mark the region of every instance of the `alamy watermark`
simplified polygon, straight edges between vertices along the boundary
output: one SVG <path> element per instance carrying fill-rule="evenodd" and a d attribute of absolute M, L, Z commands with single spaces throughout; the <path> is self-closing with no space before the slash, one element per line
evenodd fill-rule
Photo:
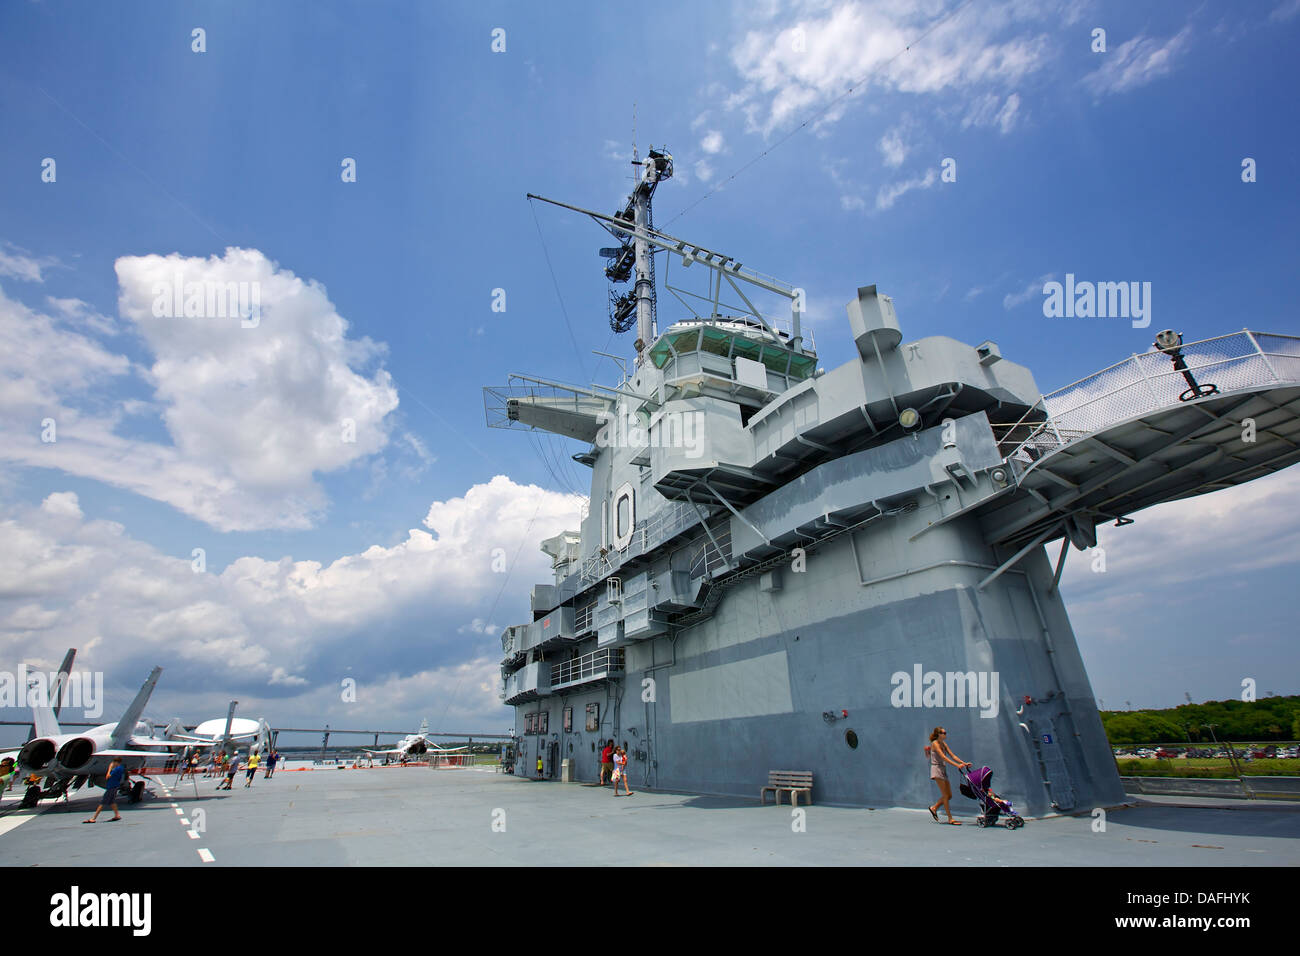
<path fill-rule="evenodd" d="M 631 412 L 621 402 L 616 411 L 599 413 L 598 418 L 599 430 L 594 443 L 599 447 L 628 448 L 684 448 L 687 459 L 698 459 L 704 454 L 704 412 L 700 410 L 667 411 L 654 421 L 642 413 Z"/>
<path fill-rule="evenodd" d="M 1073 273 L 1066 273 L 1064 284 L 1050 280 L 1043 285 L 1043 315 L 1050 318 L 1129 318 L 1133 328 L 1147 328 L 1151 323 L 1151 282 L 1106 282 L 1076 281 Z"/>
<path fill-rule="evenodd" d="M 149 936 L 151 930 L 152 895 L 148 892 L 131 892 L 109 893 L 82 892 L 78 885 L 72 885 L 68 892 L 53 894 L 50 898 L 50 926 L 58 928 L 94 927 L 129 927 L 135 937 Z"/>
<path fill-rule="evenodd" d="M 26 708 L 51 707 L 55 704 L 53 692 L 58 676 L 57 672 L 29 671 L 24 663 L 16 672 L 0 671 L 0 707 Z M 63 686 L 58 701 L 62 706 L 81 708 L 88 719 L 98 719 L 103 713 L 103 672 L 71 671 Z"/>
<path fill-rule="evenodd" d="M 979 708 L 981 718 L 995 718 L 999 711 L 999 673 L 994 671 L 940 672 L 923 670 L 921 663 L 915 663 L 911 673 L 899 671 L 891 675 L 892 690 L 890 701 L 894 708 L 918 707 L 933 708 Z"/>
<path fill-rule="evenodd" d="M 176 273 L 171 281 L 155 282 L 152 287 L 152 315 L 158 318 L 240 318 L 242 328 L 257 328 L 261 319 L 261 292 L 259 280 L 223 282 L 212 280 L 185 282 L 182 273 Z"/>

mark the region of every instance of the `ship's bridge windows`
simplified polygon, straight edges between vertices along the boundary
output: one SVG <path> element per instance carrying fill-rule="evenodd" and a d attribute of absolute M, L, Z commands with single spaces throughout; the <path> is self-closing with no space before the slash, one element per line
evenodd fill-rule
<path fill-rule="evenodd" d="M 796 352 L 751 329 L 741 329 L 736 322 L 736 327 L 728 328 L 703 323 L 698 325 L 692 324 L 680 331 L 668 331 L 658 339 L 650 350 L 651 361 L 660 369 L 668 369 L 678 357 L 693 353 L 704 352 L 732 359 L 742 357 L 763 363 L 768 369 L 796 381 L 807 379 L 815 371 L 816 355 L 810 352 Z"/>

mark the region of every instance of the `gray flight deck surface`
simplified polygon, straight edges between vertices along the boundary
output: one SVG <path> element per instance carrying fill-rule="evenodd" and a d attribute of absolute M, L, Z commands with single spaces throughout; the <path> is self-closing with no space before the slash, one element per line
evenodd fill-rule
<path fill-rule="evenodd" d="M 0 855 L 9 866 L 305 866 L 380 865 L 532 866 L 536 865 L 717 866 L 891 865 L 912 866 L 1300 866 L 1300 804 L 1156 799 L 1108 811 L 1105 832 L 1094 832 L 1091 815 L 1032 818 L 1022 830 L 984 830 L 974 826 L 974 802 L 958 796 L 952 806 L 963 827 L 936 825 L 924 809 L 869 809 L 815 805 L 806 809 L 806 832 L 794 832 L 791 807 L 752 800 L 643 791 L 616 798 L 609 788 L 527 780 L 482 769 L 419 768 L 286 772 L 219 795 L 211 778 L 178 787 L 167 777 L 171 797 L 155 783 L 156 798 L 121 806 L 123 822 L 81 825 L 100 795 L 98 790 L 75 795 L 70 804 L 44 805 L 21 824 L 15 796 L 8 793 L 0 805 Z M 199 807 L 206 814 L 205 831 L 193 840 L 185 823 Z M 504 833 L 492 830 L 495 810 L 504 811 Z"/>

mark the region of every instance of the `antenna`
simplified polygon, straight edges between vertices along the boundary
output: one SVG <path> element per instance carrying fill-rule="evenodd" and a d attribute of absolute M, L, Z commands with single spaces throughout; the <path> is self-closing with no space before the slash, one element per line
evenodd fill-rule
<path fill-rule="evenodd" d="M 634 101 L 633 130 L 633 165 L 641 170 L 634 173 L 634 186 L 622 209 L 616 212 L 611 222 L 617 222 L 624 227 L 618 235 L 620 246 L 600 249 L 601 255 L 607 260 L 605 273 L 611 284 L 609 296 L 609 318 L 611 329 L 616 333 L 628 331 L 635 325 L 637 330 L 636 349 L 638 366 L 642 361 L 644 351 L 654 337 L 656 324 L 654 252 L 648 238 L 653 229 L 651 200 L 658 183 L 673 176 L 673 156 L 665 149 L 657 150 L 651 145 L 643 162 L 640 157 L 636 137 L 636 105 Z M 611 286 L 629 281 L 635 278 L 631 291 L 617 293 Z"/>

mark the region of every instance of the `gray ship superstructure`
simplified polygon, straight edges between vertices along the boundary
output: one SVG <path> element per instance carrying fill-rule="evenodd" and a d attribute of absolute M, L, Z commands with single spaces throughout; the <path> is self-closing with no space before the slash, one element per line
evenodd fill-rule
<path fill-rule="evenodd" d="M 812 770 L 815 801 L 869 806 L 924 805 L 935 798 L 922 748 L 933 726 L 945 726 L 957 755 L 997 769 L 998 790 L 1032 814 L 1122 803 L 1123 791 L 1058 586 L 1068 547 L 1093 548 L 1096 526 L 1156 503 L 1244 482 L 1300 460 L 1300 338 L 1243 332 L 1185 346 L 1174 332 L 1162 333 L 1154 349 L 1050 395 L 1042 396 L 1031 373 L 988 341 L 972 346 L 939 335 L 904 343 L 892 300 L 872 286 L 859 288 L 846 308 L 858 356 L 825 372 L 801 326 L 802 292 L 719 253 L 654 230 L 650 206 L 655 186 L 672 175 L 671 155 L 652 150 L 627 206 L 611 217 L 581 209 L 616 237 L 605 274 L 632 290 L 610 296 L 614 329 L 636 328 L 636 360 L 617 387 L 575 387 L 521 374 L 486 392 L 489 425 L 550 431 L 585 443 L 574 459 L 592 469 L 590 503 L 579 528 L 543 542 L 555 578 L 532 589 L 532 620 L 503 631 L 502 699 L 515 708 L 519 775 L 560 777 L 565 760 L 573 780 L 596 781 L 602 741 L 628 742 L 632 786 L 756 797 L 770 770 Z M 654 255 L 702 271 L 710 283 L 705 308 L 657 331 Z M 750 299 L 756 289 L 791 301 L 789 323 L 761 314 Z M 1044 546 L 1061 541 L 1054 564 Z"/>

